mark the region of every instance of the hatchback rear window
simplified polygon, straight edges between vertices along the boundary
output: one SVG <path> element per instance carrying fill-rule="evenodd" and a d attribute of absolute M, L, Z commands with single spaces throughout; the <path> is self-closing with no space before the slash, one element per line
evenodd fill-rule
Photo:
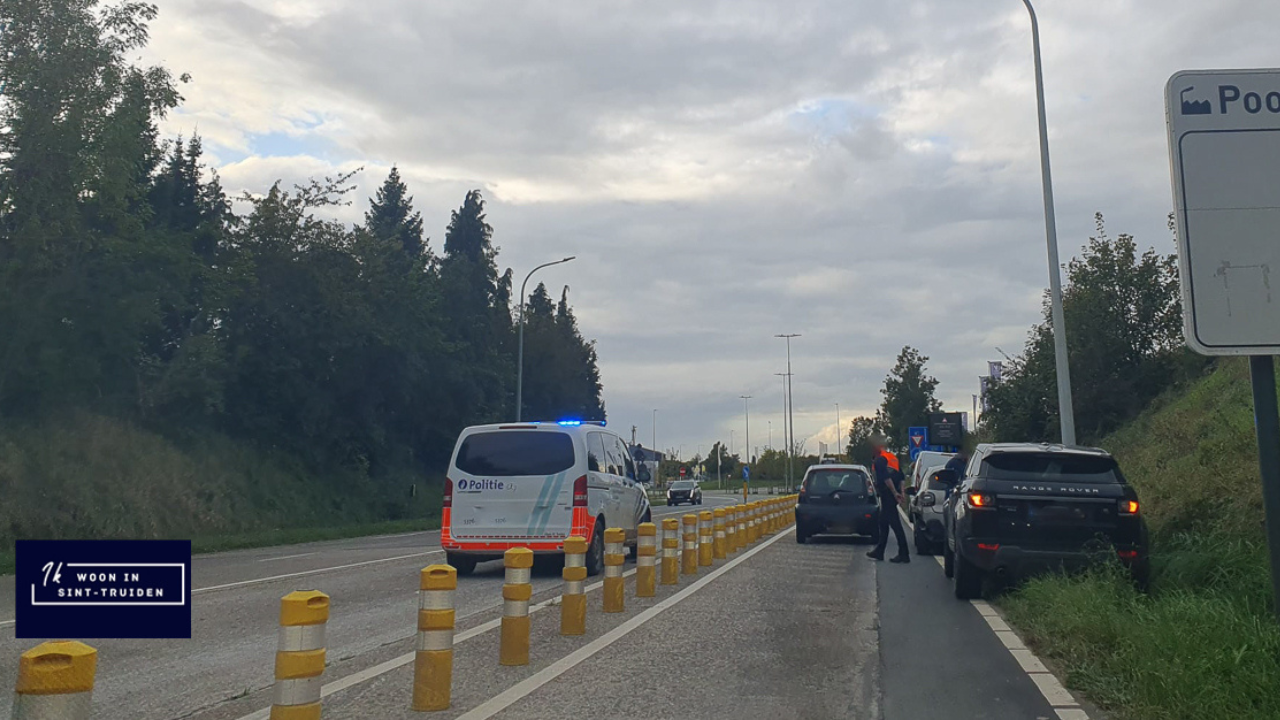
<path fill-rule="evenodd" d="M 838 490 L 866 494 L 868 476 L 860 471 L 844 469 L 846 470 L 818 470 L 810 473 L 805 482 L 805 490 L 810 493 L 817 494 L 830 494 Z"/>
<path fill-rule="evenodd" d="M 986 458 L 984 477 L 997 480 L 1034 480 L 1088 483 L 1110 483 L 1125 482 L 1114 459 L 1107 457 L 1055 454 L 1015 453 L 996 453 Z"/>
<path fill-rule="evenodd" d="M 574 445 L 568 433 L 520 430 L 514 431 L 475 433 L 464 439 L 457 455 L 456 465 L 461 471 L 473 475 L 500 477 L 523 476 L 547 476 L 570 469 L 575 463 Z"/>
<path fill-rule="evenodd" d="M 677 481 L 671 484 L 671 489 L 691 489 L 694 487 L 694 483 L 690 481 Z"/>

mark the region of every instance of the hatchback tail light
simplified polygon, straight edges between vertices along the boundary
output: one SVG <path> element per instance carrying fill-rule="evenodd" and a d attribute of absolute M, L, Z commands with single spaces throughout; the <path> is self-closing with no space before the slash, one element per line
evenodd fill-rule
<path fill-rule="evenodd" d="M 1116 552 L 1120 559 L 1128 561 L 1136 560 L 1138 556 L 1138 550 L 1120 550 Z"/>
<path fill-rule="evenodd" d="M 573 503 L 573 507 L 587 507 L 588 494 L 587 475 L 582 475 L 574 482 Z"/>
<path fill-rule="evenodd" d="M 451 508 L 453 491 L 453 480 L 446 478 L 442 505 L 443 508 Z"/>

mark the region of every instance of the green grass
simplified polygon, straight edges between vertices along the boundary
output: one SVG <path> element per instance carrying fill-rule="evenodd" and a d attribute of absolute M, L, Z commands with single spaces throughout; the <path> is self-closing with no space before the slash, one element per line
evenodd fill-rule
<path fill-rule="evenodd" d="M 1273 614 L 1247 367 L 1241 360 L 1224 361 L 1211 375 L 1154 403 L 1144 415 L 1100 444 L 1115 454 L 1140 495 L 1153 538 L 1153 574 L 1150 594 L 1137 593 L 1118 568 L 1103 568 L 1078 577 L 1051 576 L 1034 580 L 999 601 L 1010 619 L 1024 634 L 1034 649 L 1065 671 L 1067 686 L 1079 690 L 1118 720 L 1199 720 L 1207 718 L 1280 718 L 1280 627 Z"/>
<path fill-rule="evenodd" d="M 437 527 L 440 499 L 438 483 L 410 475 L 374 480 L 358 468 L 335 469 L 316 475 L 290 456 L 212 434 L 182 445 L 160 435 L 113 418 L 77 413 L 25 426 L 8 426 L 0 432 L 0 572 L 11 571 L 15 539 L 193 539 L 193 550 L 202 552 Z"/>

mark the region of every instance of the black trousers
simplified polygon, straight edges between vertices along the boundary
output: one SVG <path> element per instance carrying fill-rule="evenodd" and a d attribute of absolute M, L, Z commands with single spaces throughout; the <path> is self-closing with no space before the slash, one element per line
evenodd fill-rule
<path fill-rule="evenodd" d="M 900 556 L 907 556 L 909 552 L 905 532 L 902 525 L 897 503 L 891 496 L 887 498 L 882 494 L 879 505 L 879 516 L 878 520 L 879 540 L 875 548 L 876 554 L 883 556 L 887 546 L 891 528 L 896 538 Z"/>

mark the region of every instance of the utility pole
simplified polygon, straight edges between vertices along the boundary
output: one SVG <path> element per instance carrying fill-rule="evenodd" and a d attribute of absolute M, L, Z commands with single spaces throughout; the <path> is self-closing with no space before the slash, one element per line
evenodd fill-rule
<path fill-rule="evenodd" d="M 792 374 L 790 350 L 790 343 L 791 339 L 802 335 L 794 334 L 779 334 L 774 336 L 778 338 L 785 338 L 787 345 L 787 386 L 788 420 L 790 427 L 790 440 L 788 450 L 788 485 L 794 485 L 793 457 L 795 452 L 794 441 L 794 405 L 791 391 L 792 387 Z"/>

